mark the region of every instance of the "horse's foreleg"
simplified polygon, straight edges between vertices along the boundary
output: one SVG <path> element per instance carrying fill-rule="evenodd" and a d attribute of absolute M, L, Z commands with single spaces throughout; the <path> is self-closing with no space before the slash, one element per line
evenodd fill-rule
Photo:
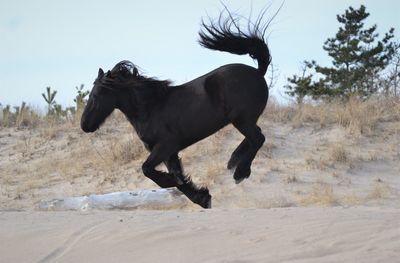
<path fill-rule="evenodd" d="M 177 153 L 170 156 L 168 160 L 164 162 L 170 174 L 171 172 L 175 177 L 182 182 L 176 187 L 184 194 L 193 202 L 200 205 L 204 208 L 211 208 L 211 196 L 207 188 L 200 188 L 195 185 L 190 179 L 184 175 L 182 165 Z"/>
<path fill-rule="evenodd" d="M 143 163 L 142 168 L 144 175 L 153 181 L 158 185 L 163 188 L 175 187 L 179 184 L 183 183 L 172 174 L 158 171 L 154 168 L 159 164 L 165 159 L 168 154 L 163 148 L 159 147 L 154 147 L 151 152 L 151 153 L 145 162 Z"/>
<path fill-rule="evenodd" d="M 164 161 L 164 165 L 165 164 L 167 168 L 169 173 L 173 174 L 180 182 L 181 185 L 185 180 L 185 178 L 182 166 L 181 161 L 179 158 L 177 153 L 175 153 L 170 156 L 168 160 Z"/>

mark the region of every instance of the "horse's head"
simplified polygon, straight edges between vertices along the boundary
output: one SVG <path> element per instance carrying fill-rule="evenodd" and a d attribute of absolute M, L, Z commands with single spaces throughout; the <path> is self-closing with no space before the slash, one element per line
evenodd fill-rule
<path fill-rule="evenodd" d="M 105 120 L 112 112 L 116 108 L 121 110 L 129 119 L 136 114 L 138 108 L 142 108 L 141 115 L 146 116 L 148 107 L 154 106 L 158 102 L 157 99 L 164 96 L 167 89 L 170 83 L 169 81 L 162 81 L 140 75 L 136 66 L 132 63 L 128 61 L 121 61 L 110 71 L 106 73 L 101 69 L 99 69 L 98 76 L 95 81 L 86 106 L 82 115 L 81 122 L 81 127 L 84 132 L 95 132 Z"/>
<path fill-rule="evenodd" d="M 81 127 L 84 132 L 95 132 L 105 120 L 112 112 L 116 108 L 120 108 L 127 96 L 126 95 L 128 88 L 129 82 L 133 77 L 137 76 L 137 69 L 130 61 L 122 61 L 115 66 L 112 70 L 106 73 L 100 68 L 98 72 L 98 75 L 94 83 L 94 86 L 91 91 L 85 108 L 82 115 L 81 122 Z"/>
<path fill-rule="evenodd" d="M 84 132 L 93 132 L 97 130 L 104 121 L 112 112 L 117 106 L 117 96 L 116 91 L 113 90 L 111 85 L 104 82 L 104 79 L 110 77 L 110 72 L 104 73 L 102 69 L 100 68 L 96 79 L 93 87 L 90 93 L 89 98 L 83 112 L 81 120 L 81 127 Z"/>

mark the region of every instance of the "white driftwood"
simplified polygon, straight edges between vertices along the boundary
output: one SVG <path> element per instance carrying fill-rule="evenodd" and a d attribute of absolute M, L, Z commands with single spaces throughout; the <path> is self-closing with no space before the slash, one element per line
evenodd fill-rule
<path fill-rule="evenodd" d="M 51 200 L 44 200 L 39 202 L 38 209 L 44 211 L 54 211 L 77 210 L 99 209 L 103 210 L 110 209 L 121 209 L 125 210 L 143 208 L 153 209 L 160 208 L 167 209 L 183 207 L 188 203 L 187 198 L 182 195 L 178 190 L 171 188 L 169 189 L 145 190 L 141 190 L 125 192 L 117 192 L 105 194 L 95 194 L 87 196 L 71 197 L 60 198 Z"/>

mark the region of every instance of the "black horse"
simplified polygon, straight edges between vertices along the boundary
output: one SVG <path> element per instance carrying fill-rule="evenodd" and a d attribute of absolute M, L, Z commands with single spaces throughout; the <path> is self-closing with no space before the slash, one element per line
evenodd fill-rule
<path fill-rule="evenodd" d="M 207 188 L 198 188 L 183 172 L 181 162 L 178 156 L 179 151 L 211 135 L 225 126 L 231 123 L 246 137 L 233 153 L 228 163 L 228 169 L 235 169 L 233 176 L 237 183 L 250 176 L 252 162 L 265 139 L 256 123 L 266 106 L 268 98 L 268 88 L 264 77 L 271 60 L 270 52 L 264 37 L 266 27 L 261 26 L 260 20 L 255 23 L 248 22 L 248 32 L 241 31 L 236 18 L 228 11 L 229 16 L 225 19 L 221 16 L 217 22 L 202 23 L 202 29 L 199 33 L 200 38 L 199 43 L 205 48 L 239 54 L 248 54 L 258 62 L 258 69 L 242 64 L 231 64 L 225 65 L 187 83 L 173 87 L 170 82 L 147 77 L 139 73 L 137 67 L 129 61 L 122 61 L 105 74 L 100 68 L 81 120 L 81 129 L 86 132 L 95 132 L 114 109 L 120 109 L 136 130 L 138 135 L 150 152 L 149 156 L 142 166 L 143 174 L 163 188 L 176 187 L 193 202 L 205 208 L 211 208 L 211 196 Z M 161 163 L 165 163 L 169 173 L 159 171 L 154 168 Z"/>

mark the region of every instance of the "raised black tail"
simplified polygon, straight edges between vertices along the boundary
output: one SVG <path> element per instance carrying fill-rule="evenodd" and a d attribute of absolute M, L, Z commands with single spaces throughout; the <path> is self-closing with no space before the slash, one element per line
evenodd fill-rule
<path fill-rule="evenodd" d="M 240 55 L 249 54 L 252 58 L 257 60 L 258 64 L 258 71 L 264 76 L 271 61 L 271 57 L 268 46 L 264 38 L 266 29 L 269 23 L 262 25 L 263 12 L 257 19 L 256 23 L 251 23 L 248 19 L 247 31 L 245 32 L 240 29 L 238 22 L 239 21 L 238 16 L 234 16 L 226 7 L 225 9 L 228 13 L 228 15 L 225 19 L 222 12 L 217 22 L 210 21 L 209 25 L 202 21 L 202 27 L 199 33 L 200 38 L 199 43 L 204 47 L 209 49 L 223 51 Z"/>

